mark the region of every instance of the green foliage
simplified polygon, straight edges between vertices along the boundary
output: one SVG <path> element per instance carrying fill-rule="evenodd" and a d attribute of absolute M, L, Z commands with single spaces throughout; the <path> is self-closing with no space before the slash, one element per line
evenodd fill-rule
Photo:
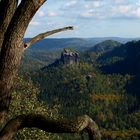
<path fill-rule="evenodd" d="M 94 47 L 90 48 L 89 52 L 98 52 L 99 53 L 100 52 L 101 53 L 109 51 L 115 48 L 115 47 L 119 47 L 121 44 L 122 43 L 112 40 L 106 40 L 102 42 L 95 45 Z"/>
<path fill-rule="evenodd" d="M 62 117 L 58 115 L 58 112 L 59 106 L 54 105 L 54 106 L 50 108 L 37 99 L 38 92 L 39 92 L 38 88 L 35 87 L 30 79 L 23 80 L 23 78 L 19 77 L 18 78 L 16 84 L 17 88 L 16 89 L 13 93 L 12 100 L 9 111 L 7 120 L 8 120 L 18 115 L 24 114 L 28 114 L 32 113 L 37 114 L 41 114 L 49 118 L 58 119 Z M 56 139 L 61 140 L 61 137 L 58 135 L 52 134 L 54 135 L 45 132 L 41 130 L 35 129 L 24 129 L 18 133 L 17 134 L 15 138 L 15 140 L 32 140 L 36 139 L 37 140 L 41 140 L 45 139 L 52 140 Z"/>
<path fill-rule="evenodd" d="M 130 95 L 126 95 L 125 85 L 131 78 L 130 74 L 123 76 L 118 74 L 108 75 L 102 74 L 93 68 L 92 65 L 85 63 L 81 62 L 78 64 L 68 65 L 64 65 L 49 67 L 41 71 L 35 72 L 33 76 L 33 81 L 40 86 L 41 91 L 39 95 L 39 99 L 43 100 L 48 106 L 60 105 L 59 109 L 58 114 L 68 118 L 68 117 L 81 115 L 86 114 L 92 117 L 97 122 L 101 129 L 112 130 L 116 131 L 120 130 L 124 130 L 132 128 L 133 130 L 134 126 L 130 114 L 132 109 L 134 109 L 137 102 L 136 98 Z M 135 125 L 135 128 L 138 129 L 140 125 Z M 68 138 L 72 138 L 64 135 L 64 139 Z"/>
<path fill-rule="evenodd" d="M 42 112 L 50 117 L 53 117 L 57 119 L 61 117 L 69 117 L 81 115 L 86 114 L 93 118 L 98 124 L 101 128 L 104 140 L 136 140 L 140 138 L 140 123 L 137 123 L 140 121 L 139 94 L 139 75 L 138 73 L 140 64 L 136 61 L 140 59 L 139 52 L 139 42 L 131 42 L 119 47 L 115 46 L 114 50 L 111 45 L 108 47 L 106 43 L 104 44 L 107 48 L 108 51 L 104 53 L 94 51 L 86 53 L 87 54 L 82 53 L 82 59 L 90 64 L 80 61 L 79 63 L 71 65 L 65 65 L 61 64 L 50 67 L 46 67 L 42 70 L 34 71 L 45 65 L 49 62 L 52 62 L 48 59 L 45 63 L 44 59 L 40 60 L 41 56 L 37 59 L 40 61 L 33 60 L 34 69 L 32 69 L 33 73 L 31 74 L 33 82 L 38 88 L 33 87 L 31 91 L 29 91 L 30 83 L 27 87 L 27 89 L 21 87 L 26 87 L 25 81 L 21 79 L 24 86 L 18 86 L 19 88 L 14 92 L 14 96 L 13 110 L 11 114 L 29 113 L 33 111 L 33 112 L 42 113 Z M 17 134 L 18 138 L 22 138 L 26 135 L 28 139 L 39 139 L 39 137 L 47 139 L 60 139 L 64 140 L 79 139 L 86 139 L 84 134 L 81 138 L 77 135 L 73 136 L 69 135 L 50 135 L 43 132 L 39 133 L 38 130 L 33 131 L 31 137 L 26 129 L 25 130 L 25 135 L 21 135 L 24 133 Z M 30 66 L 30 61 L 27 60 L 23 65 L 24 65 L 23 73 L 26 73 Z M 18 101 L 21 97 L 24 98 L 25 92 L 30 93 L 32 92 L 32 94 L 26 94 L 27 98 L 28 97 L 26 101 Z M 29 103 L 32 97 L 35 99 Z M 51 57 L 51 61 L 56 58 Z M 106 66 L 111 66 L 109 70 Z M 19 108 L 15 112 L 14 108 Z M 99 73 L 98 68 L 101 68 Z M 34 89 L 36 93 L 32 91 Z M 23 107 L 27 104 L 27 107 Z M 43 111 L 44 107 L 46 109 Z"/>
<path fill-rule="evenodd" d="M 140 131 L 133 129 L 135 130 L 130 130 L 116 131 L 104 130 L 102 131 L 103 139 L 106 140 L 139 140 L 140 138 Z"/>

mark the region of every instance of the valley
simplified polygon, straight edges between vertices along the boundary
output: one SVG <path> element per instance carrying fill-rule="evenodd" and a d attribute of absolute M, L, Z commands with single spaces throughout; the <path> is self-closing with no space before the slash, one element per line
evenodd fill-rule
<path fill-rule="evenodd" d="M 37 89 L 36 99 L 41 109 L 46 106 L 50 113 L 47 117 L 69 118 L 86 114 L 92 117 L 100 127 L 104 140 L 138 140 L 140 137 L 140 125 L 139 121 L 140 117 L 140 108 L 139 104 L 140 100 L 139 90 L 139 83 L 140 79 L 139 72 L 140 65 L 139 61 L 140 55 L 140 42 L 128 40 L 128 41 L 121 39 L 121 42 L 112 40 L 96 40 L 93 44 L 82 40 L 76 42 L 75 40 L 68 39 L 68 46 L 60 38 L 59 41 L 63 43 L 56 43 L 58 40 L 54 43 L 50 41 L 50 48 L 39 46 L 31 48 L 27 50 L 25 59 L 23 58 L 20 74 L 23 80 L 29 80 Z M 57 137 L 59 139 L 72 140 L 74 135 L 55 135 L 55 136 L 50 135 L 48 139 L 53 139 L 53 137 Z M 80 137 L 75 134 L 74 139 L 86 139 L 86 135 L 84 134 Z M 55 43 L 61 47 L 56 48 Z M 75 57 L 77 53 L 78 59 Z"/>

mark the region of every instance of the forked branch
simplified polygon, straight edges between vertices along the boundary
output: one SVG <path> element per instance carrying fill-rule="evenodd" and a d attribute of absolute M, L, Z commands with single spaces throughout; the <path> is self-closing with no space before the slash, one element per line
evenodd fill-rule
<path fill-rule="evenodd" d="M 58 133 L 78 133 L 82 131 L 86 130 L 89 136 L 89 140 L 101 140 L 101 137 L 98 126 L 97 125 L 91 118 L 86 115 L 79 117 L 75 118 L 77 119 L 67 120 L 58 120 L 60 121 L 54 120 L 49 120 L 45 118 L 45 117 L 41 115 L 36 115 L 31 114 L 27 115 L 21 115 L 17 117 L 14 119 L 10 120 L 0 133 L 0 140 L 11 140 L 17 132 L 17 131 L 22 129 L 25 128 L 34 128 L 32 127 L 38 128 L 47 132 Z"/>
<path fill-rule="evenodd" d="M 67 27 L 61 28 L 50 31 L 45 32 L 38 35 L 34 37 L 30 40 L 28 40 L 30 41 L 26 43 L 25 42 L 24 47 L 27 48 L 33 44 L 34 43 L 40 40 L 45 38 L 46 37 L 54 34 L 60 32 L 68 30 L 73 30 L 73 26 L 69 26 Z"/>

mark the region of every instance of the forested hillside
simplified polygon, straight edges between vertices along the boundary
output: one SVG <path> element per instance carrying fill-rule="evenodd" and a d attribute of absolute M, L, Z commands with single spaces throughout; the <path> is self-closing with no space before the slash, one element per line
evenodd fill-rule
<path fill-rule="evenodd" d="M 137 64 L 139 64 L 138 60 L 139 56 L 139 41 L 128 42 L 128 43 L 122 45 L 115 42 L 117 45 L 111 47 L 113 41 L 107 41 L 107 44 L 103 42 L 98 45 L 100 46 L 109 45 L 109 49 L 105 47 L 106 51 L 101 52 L 92 50 L 90 51 L 86 51 L 85 54 L 78 51 L 78 61 L 73 61 L 73 63 L 68 63 L 72 60 L 76 60 L 73 57 L 75 53 L 72 49 L 64 50 L 64 52 L 58 52 L 54 51 L 54 53 L 57 53 L 57 60 L 51 63 L 54 60 L 49 59 L 43 62 L 38 58 L 43 64 L 39 65 L 38 61 L 35 66 L 37 68 L 28 74 L 24 73 L 23 79 L 31 77 L 35 86 L 39 88 L 38 90 L 37 99 L 41 102 L 51 110 L 55 107 L 57 108 L 57 116 L 64 118 L 67 118 L 76 116 L 86 114 L 90 116 L 96 121 L 100 128 L 103 136 L 103 139 L 108 140 L 116 139 L 127 140 L 135 140 L 140 138 L 140 125 L 139 121 L 140 117 L 139 94 L 139 77 Z M 73 136 L 69 135 L 62 135 L 57 139 L 73 139 Z M 63 53 L 68 53 L 63 59 L 62 58 Z M 75 135 L 74 139 L 79 139 L 79 136 Z M 133 68 L 133 73 L 131 69 L 127 69 L 129 64 L 129 68 Z M 84 134 L 81 139 L 86 139 Z M 112 70 L 110 71 L 105 67 L 108 67 Z M 65 57 L 68 60 L 64 62 Z M 25 62 L 23 62 L 23 67 L 25 66 Z M 111 68 L 113 64 L 115 67 Z M 90 55 L 94 53 L 94 56 Z M 46 58 L 49 56 L 47 54 Z M 33 61 L 37 62 L 33 59 Z"/>
<path fill-rule="evenodd" d="M 121 43 L 117 41 L 111 40 L 106 40 L 102 42 L 95 45 L 88 50 L 89 54 L 91 52 L 95 52 L 98 53 L 96 52 L 100 53 L 98 52 L 102 53 L 110 51 L 115 48 L 121 46 Z"/>

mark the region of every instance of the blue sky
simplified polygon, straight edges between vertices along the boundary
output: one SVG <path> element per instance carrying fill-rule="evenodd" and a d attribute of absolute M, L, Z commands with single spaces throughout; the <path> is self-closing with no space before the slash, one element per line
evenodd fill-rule
<path fill-rule="evenodd" d="M 64 33 L 59 33 L 55 35 L 49 37 L 59 37 L 57 38 L 66 37 L 87 37 L 85 38 L 92 37 L 140 37 L 140 0 L 47 0 L 47 2 L 40 8 L 31 22 L 26 33 L 25 37 L 32 37 L 38 34 L 38 33 L 45 32 L 45 31 L 66 26 L 72 25 L 76 28 L 75 29 L 74 31 L 68 31 Z"/>

